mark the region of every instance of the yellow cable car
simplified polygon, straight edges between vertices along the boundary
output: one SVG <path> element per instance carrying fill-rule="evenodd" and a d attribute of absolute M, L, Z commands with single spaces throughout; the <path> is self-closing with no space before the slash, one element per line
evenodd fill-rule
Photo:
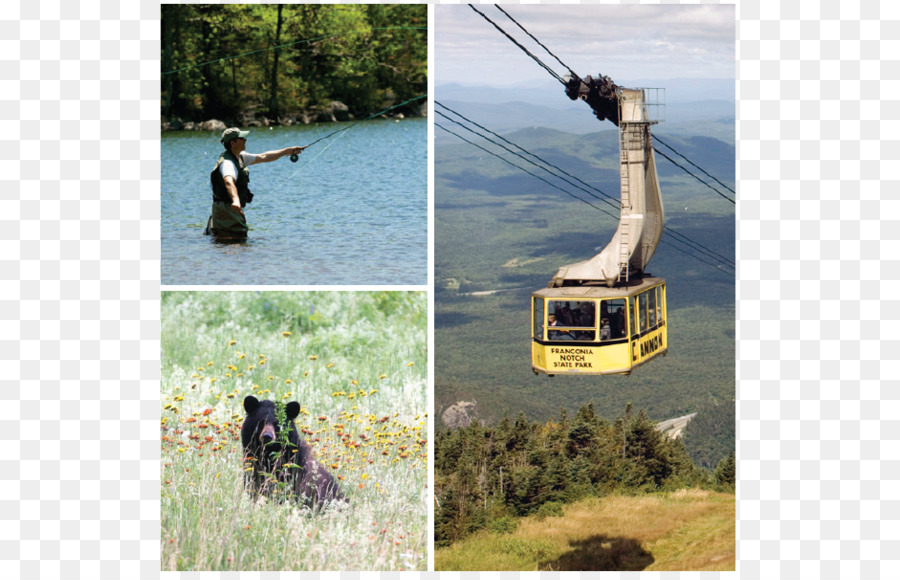
<path fill-rule="evenodd" d="M 629 374 L 635 367 L 667 352 L 666 284 L 664 279 L 650 276 L 645 269 L 657 246 L 663 230 L 663 210 L 649 126 L 654 123 L 650 118 L 646 89 L 624 89 L 611 85 L 608 91 L 584 90 L 581 95 L 597 110 L 600 106 L 596 100 L 598 94 L 606 95 L 618 112 L 618 119 L 612 119 L 619 127 L 621 211 L 620 222 L 611 242 L 594 258 L 560 268 L 548 287 L 532 293 L 532 368 L 535 373 L 558 374 Z M 570 81 L 571 86 L 577 88 L 578 83 Z M 601 82 L 612 83 L 606 77 Z"/>
<path fill-rule="evenodd" d="M 535 373 L 560 374 L 629 374 L 633 368 L 667 352 L 666 301 L 666 286 L 664 278 L 643 277 L 640 282 L 629 287 L 575 286 L 543 289 L 532 293 L 532 367 Z"/>

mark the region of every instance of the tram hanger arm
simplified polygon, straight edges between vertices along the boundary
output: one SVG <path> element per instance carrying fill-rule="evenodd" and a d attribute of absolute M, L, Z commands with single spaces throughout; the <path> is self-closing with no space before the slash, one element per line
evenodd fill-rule
<path fill-rule="evenodd" d="M 601 75 L 595 78 L 589 75 L 583 79 L 570 70 L 565 80 L 566 84 L 565 94 L 572 100 L 584 100 L 589 104 L 600 122 L 607 118 L 617 126 L 619 125 L 619 111 L 618 86 L 607 76 Z"/>

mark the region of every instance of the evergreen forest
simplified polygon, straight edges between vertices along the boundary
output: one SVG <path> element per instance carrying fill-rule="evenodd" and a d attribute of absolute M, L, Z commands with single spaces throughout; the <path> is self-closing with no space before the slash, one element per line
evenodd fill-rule
<path fill-rule="evenodd" d="M 340 102 L 347 108 L 341 111 L 360 119 L 427 93 L 427 5 L 339 5 L 295 4 L 246 5 L 242 4 L 210 5 L 163 4 L 161 21 L 162 65 L 161 101 L 163 122 L 197 122 L 214 119 L 245 126 L 307 122 Z M 395 110 L 406 114 L 421 114 L 427 102 L 423 97 Z"/>
<path fill-rule="evenodd" d="M 735 493 L 735 458 L 733 450 L 712 470 L 699 467 L 693 462 L 682 440 L 665 437 L 657 429 L 644 410 L 635 411 L 629 403 L 621 415 L 611 422 L 597 416 L 593 403 L 587 403 L 571 417 L 565 409 L 546 422 L 529 422 L 522 412 L 514 421 L 505 416 L 494 428 L 477 421 L 467 427 L 437 433 L 435 443 L 435 542 L 438 547 L 448 546 L 481 529 L 501 533 L 514 531 L 517 517 L 562 515 L 562 505 L 589 497 L 671 491 L 685 488 L 714 490 Z"/>

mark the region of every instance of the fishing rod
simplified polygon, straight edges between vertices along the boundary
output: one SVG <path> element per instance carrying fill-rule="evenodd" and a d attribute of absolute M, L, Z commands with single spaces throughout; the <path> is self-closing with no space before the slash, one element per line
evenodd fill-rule
<path fill-rule="evenodd" d="M 310 147 L 315 144 L 352 128 L 358 124 L 367 121 L 410 103 L 427 97 L 427 93 L 419 96 L 412 98 L 390 107 L 377 113 L 373 114 L 368 117 L 359 120 L 347 126 L 332 132 L 316 140 L 304 147 L 304 149 Z M 291 162 L 296 162 L 299 158 L 297 154 L 292 154 L 290 157 Z"/>
<path fill-rule="evenodd" d="M 427 97 L 426 93 L 394 105 L 340 129 L 334 131 L 317 139 L 302 148 L 305 149 L 310 147 L 315 144 L 345 132 L 362 122 L 367 121 L 410 103 L 423 99 Z M 272 189 L 276 190 L 289 181 L 306 166 L 322 153 L 323 153 L 334 143 L 329 143 L 326 147 L 319 152 L 316 156 L 303 166 L 299 167 L 279 183 Z M 296 154 L 290 154 L 290 161 L 295 164 L 300 156 Z"/>

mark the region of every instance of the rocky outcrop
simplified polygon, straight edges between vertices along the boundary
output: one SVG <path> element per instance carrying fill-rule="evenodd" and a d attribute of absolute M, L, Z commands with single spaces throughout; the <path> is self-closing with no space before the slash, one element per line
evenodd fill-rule
<path fill-rule="evenodd" d="M 199 123 L 197 127 L 199 130 L 214 131 L 224 131 L 227 127 L 224 122 L 216 119 L 213 119 Z"/>
<path fill-rule="evenodd" d="M 332 101 L 330 105 L 331 110 L 333 115 L 336 120 L 341 122 L 351 120 L 352 117 L 349 111 L 349 107 L 345 104 L 339 101 Z"/>
<path fill-rule="evenodd" d="M 458 403 L 450 407 L 443 412 L 441 418 L 444 425 L 451 429 L 468 427 L 472 422 L 476 420 L 477 415 L 476 410 L 476 402 L 459 401 Z"/>
<path fill-rule="evenodd" d="M 185 122 L 181 119 L 172 119 L 161 123 L 162 131 L 197 130 L 220 132 L 231 126 L 237 126 L 243 128 L 256 128 L 278 126 L 307 125 L 313 123 L 328 123 L 352 121 L 356 119 L 347 105 L 339 101 L 331 101 L 328 105 L 271 119 L 256 111 L 257 107 L 251 107 L 236 118 L 223 121 L 216 119 L 211 119 L 200 122 L 189 121 Z M 378 118 L 404 119 L 409 116 L 427 117 L 428 110 L 426 102 L 402 114 L 399 109 L 384 115 Z"/>

